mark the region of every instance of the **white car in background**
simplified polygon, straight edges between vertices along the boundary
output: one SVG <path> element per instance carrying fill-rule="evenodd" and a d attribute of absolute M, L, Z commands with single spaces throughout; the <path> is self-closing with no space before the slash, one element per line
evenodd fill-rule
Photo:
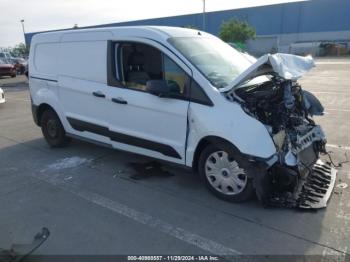
<path fill-rule="evenodd" d="M 0 87 L 0 104 L 6 103 L 5 102 L 5 97 L 4 92 Z"/>
<path fill-rule="evenodd" d="M 14 58 L 9 52 L 4 51 L 0 51 L 0 59 L 7 60 L 5 61 L 10 60 Z"/>

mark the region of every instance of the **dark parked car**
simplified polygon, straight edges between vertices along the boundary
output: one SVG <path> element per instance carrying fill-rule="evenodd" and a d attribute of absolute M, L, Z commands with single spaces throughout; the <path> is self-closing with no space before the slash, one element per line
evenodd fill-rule
<path fill-rule="evenodd" d="M 11 64 L 9 64 L 1 59 L 0 60 L 0 77 L 5 76 L 10 76 L 14 78 L 17 74 L 17 71 L 15 66 Z"/>
<path fill-rule="evenodd" d="M 9 62 L 14 65 L 17 71 L 17 74 L 24 74 L 26 70 L 27 62 L 25 59 L 21 58 L 14 58 Z"/>

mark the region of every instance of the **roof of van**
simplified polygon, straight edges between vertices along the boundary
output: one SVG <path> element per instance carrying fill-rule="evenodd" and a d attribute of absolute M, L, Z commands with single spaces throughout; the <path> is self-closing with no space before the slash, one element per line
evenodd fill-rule
<path fill-rule="evenodd" d="M 99 40 L 110 39 L 115 39 L 119 37 L 141 37 L 153 38 L 157 39 L 161 38 L 165 40 L 171 37 L 194 37 L 199 35 L 206 36 L 213 36 L 202 31 L 191 29 L 178 27 L 160 26 L 123 26 L 121 27 L 110 27 L 87 29 L 79 29 L 65 30 L 38 34 L 33 37 L 33 42 L 52 42 L 71 41 L 75 38 L 81 40 L 87 40 L 91 38 Z"/>

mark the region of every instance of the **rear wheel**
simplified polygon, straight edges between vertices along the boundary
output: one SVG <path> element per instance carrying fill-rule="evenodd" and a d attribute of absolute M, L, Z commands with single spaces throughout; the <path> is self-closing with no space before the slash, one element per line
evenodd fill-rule
<path fill-rule="evenodd" d="M 43 112 L 43 113 L 41 117 L 41 122 L 40 120 L 42 132 L 46 140 L 50 147 L 62 147 L 68 144 L 70 140 L 66 135 L 64 128 L 59 118 L 56 113 L 52 110 L 48 109 Z"/>
<path fill-rule="evenodd" d="M 239 153 L 229 149 L 226 146 L 222 148 L 212 145 L 210 145 L 204 149 L 200 156 L 198 169 L 200 174 L 204 180 L 206 185 L 210 191 L 220 198 L 226 200 L 234 202 L 241 202 L 250 198 L 254 192 L 252 181 L 248 176 L 242 165 L 242 157 Z"/>

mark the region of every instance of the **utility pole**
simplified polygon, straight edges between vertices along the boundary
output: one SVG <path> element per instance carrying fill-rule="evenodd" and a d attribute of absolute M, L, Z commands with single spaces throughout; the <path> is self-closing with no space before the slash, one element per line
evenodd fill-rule
<path fill-rule="evenodd" d="M 25 34 L 24 19 L 20 20 L 20 21 L 22 25 L 23 34 L 24 38 L 24 42 L 27 49 L 26 39 Z"/>
<path fill-rule="evenodd" d="M 202 0 L 203 2 L 203 19 L 202 30 L 205 31 L 206 27 L 206 0 Z"/>

